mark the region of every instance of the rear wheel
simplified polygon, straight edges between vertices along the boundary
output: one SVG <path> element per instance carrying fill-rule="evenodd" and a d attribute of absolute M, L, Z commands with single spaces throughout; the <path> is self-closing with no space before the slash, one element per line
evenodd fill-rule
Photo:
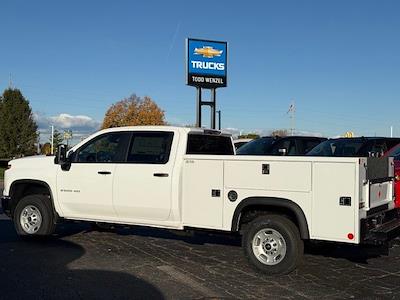
<path fill-rule="evenodd" d="M 13 218 L 15 227 L 18 235 L 25 236 L 44 236 L 51 235 L 55 229 L 54 214 L 48 199 L 46 195 L 28 195 L 21 199 L 18 203 L 15 209 Z"/>
<path fill-rule="evenodd" d="M 294 270 L 301 260 L 304 250 L 303 242 L 300 237 L 299 231 L 295 225 L 288 219 L 283 216 L 277 215 L 266 215 L 255 218 L 248 226 L 243 236 L 242 244 L 246 255 L 251 264 L 257 269 L 269 275 L 280 274 L 286 274 Z"/>

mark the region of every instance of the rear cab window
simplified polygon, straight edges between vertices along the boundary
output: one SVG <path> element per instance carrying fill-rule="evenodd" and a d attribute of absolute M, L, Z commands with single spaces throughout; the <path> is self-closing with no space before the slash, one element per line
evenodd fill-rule
<path fill-rule="evenodd" d="M 230 136 L 209 134 L 190 133 L 188 136 L 187 147 L 186 154 L 207 155 L 234 155 L 234 147 Z"/>
<path fill-rule="evenodd" d="M 169 160 L 170 152 L 173 139 L 173 132 L 155 132 L 133 132 L 130 144 L 128 151 L 127 160 L 128 163 L 146 164 L 166 164 Z"/>

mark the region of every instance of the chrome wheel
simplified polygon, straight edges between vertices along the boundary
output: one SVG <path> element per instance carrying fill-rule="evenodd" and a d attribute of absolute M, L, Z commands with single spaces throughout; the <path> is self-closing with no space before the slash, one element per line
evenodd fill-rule
<path fill-rule="evenodd" d="M 252 243 L 252 249 L 255 256 L 260 262 L 266 265 L 275 265 L 281 262 L 284 258 L 286 254 L 287 248 L 285 240 L 281 234 L 277 231 L 270 228 L 266 228 L 259 231 L 254 235 Z"/>
<path fill-rule="evenodd" d="M 20 223 L 21 227 L 24 231 L 25 232 L 29 234 L 34 234 L 39 231 L 40 228 L 42 223 L 42 216 L 38 208 L 32 205 L 28 205 L 21 211 L 20 218 Z"/>

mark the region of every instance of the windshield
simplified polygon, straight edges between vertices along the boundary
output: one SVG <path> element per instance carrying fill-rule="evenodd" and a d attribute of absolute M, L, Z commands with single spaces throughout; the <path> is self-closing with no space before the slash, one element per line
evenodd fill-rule
<path fill-rule="evenodd" d="M 395 160 L 400 160 L 400 144 L 390 150 L 387 154 L 387 156 L 392 157 L 394 157 Z"/>
<path fill-rule="evenodd" d="M 352 157 L 357 156 L 361 147 L 365 144 L 365 141 L 360 139 L 359 140 L 341 139 L 331 139 L 333 140 L 328 140 L 320 144 L 307 153 L 306 155 L 311 156 L 329 156 L 348 157 Z"/>
<path fill-rule="evenodd" d="M 275 138 L 271 137 L 264 137 L 252 141 L 242 146 L 237 150 L 237 154 L 240 155 L 262 155 L 266 154 L 266 153 L 272 144 Z"/>

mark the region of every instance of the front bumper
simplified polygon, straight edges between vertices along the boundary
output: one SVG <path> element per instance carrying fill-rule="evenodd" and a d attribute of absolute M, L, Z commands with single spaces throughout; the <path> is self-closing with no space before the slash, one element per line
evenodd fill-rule
<path fill-rule="evenodd" d="M 6 196 L 2 196 L 0 199 L 1 199 L 1 207 L 3 211 L 6 215 L 10 217 L 11 215 L 11 197 Z"/>
<path fill-rule="evenodd" d="M 381 245 L 386 244 L 396 237 L 400 236 L 400 209 L 394 209 L 386 212 L 386 213 L 375 216 L 373 218 L 363 219 L 361 223 L 362 243 L 366 244 Z"/>

